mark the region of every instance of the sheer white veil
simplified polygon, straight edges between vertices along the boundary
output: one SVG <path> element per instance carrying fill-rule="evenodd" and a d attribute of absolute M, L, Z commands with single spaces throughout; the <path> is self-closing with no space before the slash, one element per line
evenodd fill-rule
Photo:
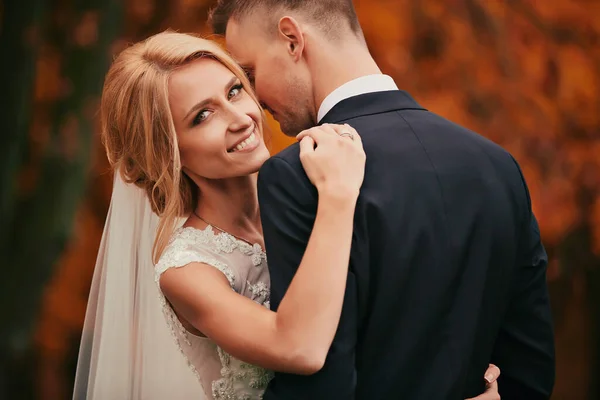
<path fill-rule="evenodd" d="M 123 181 L 119 173 L 115 172 L 112 197 L 93 277 L 83 330 L 76 374 L 73 399 L 103 400 L 124 399 L 140 400 L 187 399 L 206 399 L 202 387 L 179 350 L 163 315 L 151 256 L 158 218 L 152 211 L 144 191 Z"/>

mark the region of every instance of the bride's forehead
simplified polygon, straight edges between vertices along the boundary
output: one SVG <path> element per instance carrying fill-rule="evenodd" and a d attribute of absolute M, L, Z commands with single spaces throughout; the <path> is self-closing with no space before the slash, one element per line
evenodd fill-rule
<path fill-rule="evenodd" d="M 174 72 L 170 78 L 168 92 L 170 109 L 175 119 L 182 118 L 186 115 L 199 103 L 212 103 L 226 95 L 230 88 L 237 80 L 237 76 L 217 60 L 207 58 L 195 60 Z"/>
<path fill-rule="evenodd" d="M 227 84 L 234 75 L 233 72 L 220 62 L 211 58 L 200 58 L 190 62 L 173 73 L 170 80 L 170 90 L 177 89 L 189 90 L 190 87 L 197 88 L 202 87 L 204 91 L 213 88 L 218 88 L 222 90 L 223 86 Z"/>

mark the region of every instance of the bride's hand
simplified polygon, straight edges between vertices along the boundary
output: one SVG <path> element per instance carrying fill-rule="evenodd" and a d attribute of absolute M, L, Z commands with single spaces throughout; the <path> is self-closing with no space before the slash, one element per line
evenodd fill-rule
<path fill-rule="evenodd" d="M 300 142 L 300 159 L 308 177 L 318 190 L 320 195 L 324 194 L 342 198 L 356 199 L 363 181 L 366 156 L 364 152 L 361 138 L 355 130 L 347 124 L 341 125 L 325 124 L 301 132 L 297 137 Z"/>
<path fill-rule="evenodd" d="M 500 369 L 493 364 L 489 364 L 488 368 L 484 375 L 486 382 L 486 391 L 482 394 L 474 398 L 466 399 L 467 400 L 500 400 L 501 398 L 498 389 L 498 385 L 497 380 L 500 375 Z"/>

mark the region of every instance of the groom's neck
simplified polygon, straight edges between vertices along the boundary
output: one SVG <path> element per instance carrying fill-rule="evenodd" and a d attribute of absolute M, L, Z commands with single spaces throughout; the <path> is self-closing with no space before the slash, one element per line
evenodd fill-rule
<path fill-rule="evenodd" d="M 382 73 L 380 69 L 372 57 L 367 47 L 358 41 L 351 41 L 340 46 L 331 45 L 323 46 L 319 46 L 311 59 L 311 65 L 315 110 L 315 116 L 321 104 L 328 95 L 336 89 L 346 83 L 363 76 L 378 74 Z"/>

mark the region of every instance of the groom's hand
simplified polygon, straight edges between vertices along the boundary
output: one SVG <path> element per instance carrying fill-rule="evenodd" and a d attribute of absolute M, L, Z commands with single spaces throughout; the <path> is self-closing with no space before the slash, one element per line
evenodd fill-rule
<path fill-rule="evenodd" d="M 497 380 L 500 375 L 500 369 L 496 366 L 490 363 L 484 375 L 484 379 L 486 380 L 486 391 L 482 394 L 474 398 L 466 399 L 467 400 L 500 400 L 501 398 L 498 389 L 498 385 Z"/>

